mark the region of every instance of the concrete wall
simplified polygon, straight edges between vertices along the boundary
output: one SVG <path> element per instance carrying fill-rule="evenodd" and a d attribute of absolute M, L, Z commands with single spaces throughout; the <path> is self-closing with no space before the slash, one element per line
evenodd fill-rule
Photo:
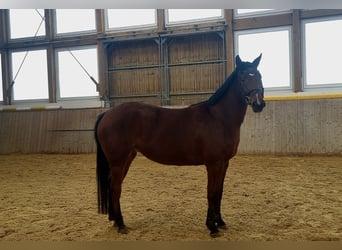
<path fill-rule="evenodd" d="M 241 129 L 241 139 L 239 153 L 244 154 L 327 154 L 342 155 L 342 98 L 335 99 L 293 100 L 267 101 L 267 105 L 263 112 L 256 114 L 249 108 L 244 122 Z M 61 110 L 4 111 L 0 112 L 0 154 L 15 153 L 82 153 L 95 152 L 96 148 L 92 131 L 96 117 L 103 110 L 99 109 L 59 109 Z"/>
<path fill-rule="evenodd" d="M 342 155 L 342 99 L 315 99 L 313 100 L 268 101 L 266 107 L 262 113 L 254 114 L 252 110 L 248 109 L 245 121 L 241 129 L 241 140 L 239 150 L 240 153 L 247 153 L 286 154 L 333 154 Z"/>

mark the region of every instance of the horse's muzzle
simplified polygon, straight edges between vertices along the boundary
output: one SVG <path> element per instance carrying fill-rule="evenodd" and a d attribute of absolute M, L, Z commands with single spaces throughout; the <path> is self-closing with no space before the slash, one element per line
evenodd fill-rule
<path fill-rule="evenodd" d="M 261 102 L 254 102 L 251 104 L 253 111 L 257 113 L 262 111 L 263 109 L 266 105 L 265 101 L 262 100 Z"/>

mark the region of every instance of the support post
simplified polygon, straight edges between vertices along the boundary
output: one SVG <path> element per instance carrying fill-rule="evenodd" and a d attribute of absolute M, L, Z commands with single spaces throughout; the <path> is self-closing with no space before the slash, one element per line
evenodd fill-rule
<path fill-rule="evenodd" d="M 293 91 L 295 92 L 299 92 L 303 91 L 302 86 L 302 54 L 301 52 L 302 34 L 300 18 L 300 10 L 296 9 L 293 10 L 292 19 L 292 33 L 293 31 L 292 38 L 293 36 L 292 42 L 292 46 L 293 50 L 292 54 L 292 58 L 293 86 Z"/>
<path fill-rule="evenodd" d="M 2 79 L 3 85 L 2 83 L 3 93 L 3 103 L 6 105 L 11 105 L 12 101 L 13 88 L 12 90 L 13 85 L 11 82 L 12 76 L 11 71 L 12 73 L 12 69 L 11 58 L 9 50 L 3 50 L 2 52 L 1 50 L 2 70 Z M 1 31 L 2 33 L 1 45 L 4 46 L 8 43 L 9 39 L 9 9 L 2 9 L 4 10 L 0 10 L 1 13 L 0 18 Z"/>
<path fill-rule="evenodd" d="M 235 55 L 234 50 L 234 38 L 233 19 L 233 10 L 231 9 L 225 9 L 224 12 L 224 16 L 226 23 L 226 33 L 225 31 L 226 38 L 225 36 L 226 58 L 227 61 L 226 65 L 226 77 L 234 71 L 235 64 L 234 59 Z"/>
<path fill-rule="evenodd" d="M 159 57 L 160 63 L 159 61 L 160 69 L 160 105 L 164 106 L 165 105 L 170 105 L 170 85 L 169 81 L 168 54 L 168 38 L 164 37 L 159 37 L 158 41 L 157 41 L 159 48 Z"/>
<path fill-rule="evenodd" d="M 51 41 L 53 41 L 55 37 L 56 25 L 56 15 L 55 10 L 49 9 L 44 11 L 45 17 L 45 25 L 47 38 L 49 42 L 49 44 L 47 48 L 47 56 L 48 78 L 49 103 L 56 103 L 57 101 L 57 69 L 56 64 L 57 66 L 57 60 L 55 52 L 55 49 Z"/>

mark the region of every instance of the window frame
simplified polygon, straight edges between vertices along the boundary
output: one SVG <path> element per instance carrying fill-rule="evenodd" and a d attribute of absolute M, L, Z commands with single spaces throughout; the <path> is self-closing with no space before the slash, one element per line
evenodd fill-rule
<path fill-rule="evenodd" d="M 233 12 L 234 19 L 251 18 L 256 17 L 260 17 L 276 15 L 287 13 L 291 13 L 291 9 L 270 9 L 266 10 L 258 11 L 247 13 L 243 13 L 239 14 L 238 11 L 238 9 L 234 9 Z M 258 10 L 257 8 L 256 10 Z"/>
<path fill-rule="evenodd" d="M 71 37 L 79 35 L 96 34 L 97 30 L 96 23 L 96 10 L 94 9 L 89 9 L 87 10 L 92 10 L 94 13 L 94 27 L 93 29 L 85 30 L 74 31 L 64 32 L 58 32 L 58 18 L 57 14 L 58 10 L 62 10 L 60 9 L 55 9 L 55 36 L 58 37 Z M 77 10 L 75 9 L 69 9 L 72 10 Z M 82 10 L 81 8 L 80 10 Z"/>
<path fill-rule="evenodd" d="M 274 32 L 281 31 L 288 31 L 289 36 L 288 37 L 289 49 L 288 54 L 289 52 L 289 85 L 276 87 L 277 86 L 267 87 L 264 86 L 266 92 L 286 92 L 293 91 L 293 84 L 294 86 L 293 77 L 294 79 L 293 70 L 293 50 L 292 41 L 292 26 L 278 26 L 280 27 L 261 28 L 244 30 L 236 31 L 234 33 L 234 56 L 237 56 L 239 52 L 239 47 L 238 36 L 240 35 L 264 33 Z"/>
<path fill-rule="evenodd" d="M 15 95 L 15 91 L 16 81 L 11 89 L 12 93 L 12 102 L 15 103 L 27 103 L 48 102 L 49 100 L 49 82 L 48 63 L 48 53 L 47 48 L 37 47 L 39 48 L 30 48 L 29 50 L 19 49 L 11 50 L 10 52 L 10 56 L 11 66 L 12 72 L 10 72 L 11 77 L 13 81 L 13 79 L 17 73 L 17 71 L 14 71 L 13 64 L 13 53 L 24 53 L 28 52 L 28 56 L 31 51 L 45 51 L 46 75 L 47 96 L 44 98 L 34 98 L 20 99 L 16 99 Z M 19 60 L 19 66 L 22 62 L 22 60 Z M 16 69 L 17 70 L 20 68 Z"/>
<path fill-rule="evenodd" d="M 60 76 L 59 78 L 60 72 L 59 61 L 60 59 L 58 53 L 61 52 L 68 52 L 69 48 L 72 53 L 75 50 L 80 50 L 95 49 L 96 51 L 96 58 L 97 60 L 98 48 L 96 45 L 87 45 L 83 46 L 78 46 L 70 48 L 63 47 L 55 50 L 56 60 L 56 101 L 59 102 L 66 102 L 78 100 L 99 100 L 100 98 L 99 92 L 95 91 L 95 95 L 91 96 L 72 96 L 62 97 L 61 95 L 61 91 Z M 96 64 L 97 70 L 97 76 L 91 76 L 97 79 L 99 79 L 99 75 L 98 66 L 99 65 L 98 60 Z M 91 81 L 90 77 L 88 81 Z M 79 67 L 81 67 L 80 64 Z M 86 74 L 86 72 L 83 73 Z M 90 83 L 93 84 L 95 83 Z"/>
<path fill-rule="evenodd" d="M 302 43 L 301 45 L 303 49 L 302 50 L 302 69 L 301 67 L 302 73 L 302 87 L 303 91 L 318 90 L 334 89 L 338 89 L 342 88 L 342 79 L 340 83 L 330 83 L 312 84 L 308 84 L 307 81 L 307 67 L 306 63 L 307 59 L 306 40 L 306 32 L 305 25 L 309 23 L 316 23 L 328 21 L 333 21 L 338 20 L 342 21 L 342 14 L 337 16 L 320 17 L 307 19 L 301 21 L 302 37 Z"/>
<path fill-rule="evenodd" d="M 164 14 L 165 13 L 164 18 L 165 16 L 165 26 L 167 27 L 171 27 L 183 25 L 200 24 L 208 22 L 220 21 L 224 21 L 224 9 L 220 9 L 221 13 L 221 15 L 220 16 L 216 16 L 200 18 L 185 20 L 169 22 L 169 10 L 171 9 L 165 9 Z"/>
<path fill-rule="evenodd" d="M 157 9 L 153 9 L 154 11 L 154 23 L 148 24 L 141 24 L 118 27 L 109 27 L 109 17 L 108 10 L 111 10 L 109 9 L 105 9 L 105 31 L 110 33 L 113 32 L 133 31 L 134 31 L 142 29 L 144 30 L 153 29 L 157 29 L 158 21 L 157 13 Z M 131 9 L 126 9 L 129 10 Z M 135 9 L 138 10 L 140 9 Z"/>
<path fill-rule="evenodd" d="M 12 36 L 11 17 L 11 9 L 9 9 L 8 12 L 8 23 L 9 21 L 8 30 L 9 28 L 8 35 L 8 39 L 10 42 L 21 41 L 44 40 L 47 35 L 47 33 L 45 25 L 46 20 L 45 13 L 45 9 L 41 9 L 43 10 L 44 19 L 41 25 L 40 30 L 43 26 L 44 30 L 44 34 L 42 35 L 35 35 L 36 31 L 37 33 L 38 26 L 36 27 L 34 27 L 34 33 L 30 36 L 17 37 L 13 38 Z M 24 10 L 29 10 L 36 11 L 35 9 L 26 9 Z M 43 20 L 40 20 L 39 25 L 40 23 Z"/>

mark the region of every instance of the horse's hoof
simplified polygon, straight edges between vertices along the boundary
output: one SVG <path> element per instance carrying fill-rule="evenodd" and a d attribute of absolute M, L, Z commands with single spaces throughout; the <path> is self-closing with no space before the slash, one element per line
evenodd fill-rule
<path fill-rule="evenodd" d="M 118 233 L 123 234 L 128 234 L 128 229 L 125 225 L 121 226 L 119 226 L 115 221 L 114 224 L 114 228 L 118 228 Z"/>
<path fill-rule="evenodd" d="M 118 233 L 123 234 L 128 234 L 128 230 L 127 227 L 122 227 L 124 228 L 119 228 L 118 231 Z"/>
<path fill-rule="evenodd" d="M 222 235 L 223 234 L 219 232 L 221 231 L 216 231 L 218 232 L 211 232 L 210 235 L 213 239 L 214 238 L 221 237 Z"/>
<path fill-rule="evenodd" d="M 218 228 L 224 230 L 228 230 L 228 226 L 224 224 L 225 225 L 218 225 Z"/>

